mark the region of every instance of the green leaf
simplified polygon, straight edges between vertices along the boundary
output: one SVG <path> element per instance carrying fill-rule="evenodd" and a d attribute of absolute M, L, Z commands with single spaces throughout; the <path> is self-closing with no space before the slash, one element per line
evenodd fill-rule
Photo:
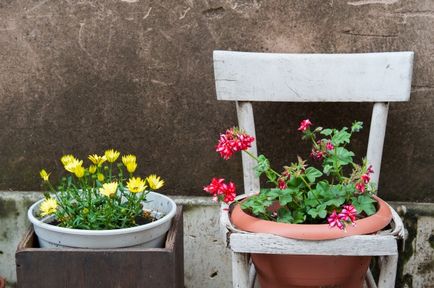
<path fill-rule="evenodd" d="M 346 143 L 350 143 L 351 134 L 347 132 L 348 128 L 346 127 L 345 127 L 340 130 L 335 132 L 331 140 L 333 145 L 337 146 Z"/>
<path fill-rule="evenodd" d="M 321 131 L 320 134 L 327 136 L 331 135 L 333 132 L 333 130 L 331 129 L 325 129 Z"/>
<path fill-rule="evenodd" d="M 307 192 L 307 196 L 305 200 L 304 201 L 305 205 L 312 207 L 316 207 L 319 203 L 318 198 L 319 198 L 319 194 L 318 191 L 314 190 Z"/>
<path fill-rule="evenodd" d="M 323 170 L 324 174 L 329 175 L 331 171 L 333 168 L 334 167 L 328 164 L 326 164 L 325 166 L 324 164 Z"/>
<path fill-rule="evenodd" d="M 317 218 L 325 218 L 327 214 L 326 207 L 326 205 L 322 204 L 316 207 L 309 209 L 307 213 L 314 219 Z"/>
<path fill-rule="evenodd" d="M 279 197 L 279 201 L 280 205 L 284 206 L 291 202 L 292 202 L 293 199 L 289 189 L 284 189 L 286 190 L 280 190 L 282 191 L 280 196 Z"/>
<path fill-rule="evenodd" d="M 352 158 L 355 154 L 352 152 L 348 150 L 343 147 L 337 147 L 335 150 L 335 156 L 337 160 L 337 164 L 340 165 L 346 165 L 352 162 L 353 160 Z"/>
<path fill-rule="evenodd" d="M 277 213 L 278 215 L 277 222 L 288 223 L 293 223 L 294 219 L 291 213 L 288 209 L 282 208 L 280 208 Z"/>
<path fill-rule="evenodd" d="M 359 121 L 355 121 L 352 125 L 351 130 L 351 132 L 359 132 L 363 127 L 363 122 Z"/>
<path fill-rule="evenodd" d="M 322 192 L 327 191 L 329 190 L 330 186 L 327 180 L 321 180 L 323 181 L 319 181 L 316 186 L 316 190 L 321 194 Z"/>
<path fill-rule="evenodd" d="M 279 196 L 280 195 L 279 190 L 278 188 L 263 188 L 262 190 L 261 188 L 261 193 L 266 194 L 268 199 L 272 198 L 277 199 Z"/>
<path fill-rule="evenodd" d="M 273 172 L 270 170 L 266 170 L 265 172 L 267 177 L 269 181 L 270 182 L 274 183 L 276 181 L 277 177 L 277 175 Z"/>
<path fill-rule="evenodd" d="M 341 205 L 345 203 L 346 200 L 345 197 L 340 197 L 332 199 L 331 199 L 324 203 L 328 206 L 340 207 Z"/>
<path fill-rule="evenodd" d="M 352 203 L 356 209 L 358 213 L 359 214 L 363 212 L 364 212 L 369 216 L 375 214 L 376 210 L 375 205 L 372 203 L 376 203 L 376 202 L 371 196 L 367 195 L 361 195 L 357 198 L 354 197 Z"/>
<path fill-rule="evenodd" d="M 259 155 L 258 158 L 258 164 L 255 168 L 256 174 L 258 177 L 263 173 L 270 169 L 270 163 L 268 159 L 263 155 Z"/>
<path fill-rule="evenodd" d="M 306 220 L 306 216 L 304 212 L 299 210 L 296 210 L 292 212 L 292 215 L 294 219 L 293 222 L 294 224 L 298 224 L 302 223 Z"/>
<path fill-rule="evenodd" d="M 312 183 L 314 182 L 316 178 L 320 177 L 324 174 L 321 171 L 313 167 L 308 167 L 305 171 L 305 175 L 309 182 Z"/>

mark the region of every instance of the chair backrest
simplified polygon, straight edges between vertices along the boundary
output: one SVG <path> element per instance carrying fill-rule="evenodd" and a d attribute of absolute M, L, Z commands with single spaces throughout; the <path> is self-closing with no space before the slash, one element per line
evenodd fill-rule
<path fill-rule="evenodd" d="M 253 112 L 251 101 L 300 102 L 374 102 L 368 143 L 367 156 L 368 162 L 374 167 L 373 182 L 378 183 L 381 165 L 381 161 L 388 113 L 388 102 L 408 101 L 410 97 L 413 60 L 413 52 L 362 53 L 358 54 L 287 54 L 214 51 L 214 69 L 217 99 L 236 101 L 237 113 L 239 126 L 255 138 L 255 128 Z M 254 174 L 253 169 L 256 165 L 255 161 L 243 153 L 242 157 L 245 193 L 259 192 L 259 180 Z M 255 142 L 250 151 L 257 156 L 257 147 Z"/>

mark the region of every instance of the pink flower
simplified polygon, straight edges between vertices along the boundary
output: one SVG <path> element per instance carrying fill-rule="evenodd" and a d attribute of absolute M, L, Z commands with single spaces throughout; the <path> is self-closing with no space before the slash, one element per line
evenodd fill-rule
<path fill-rule="evenodd" d="M 370 179 L 370 177 L 368 173 L 367 174 L 363 174 L 361 177 L 361 179 L 365 184 L 369 183 Z"/>
<path fill-rule="evenodd" d="M 349 204 L 350 205 L 344 205 L 342 210 L 340 214 L 338 215 L 342 220 L 352 222 L 354 226 L 354 222 L 356 219 L 357 211 L 353 205 Z"/>
<path fill-rule="evenodd" d="M 365 184 L 362 182 L 358 182 L 360 183 L 357 183 L 355 187 L 356 187 L 356 189 L 360 191 L 362 193 L 366 192 L 365 191 Z"/>
<path fill-rule="evenodd" d="M 326 149 L 329 150 L 333 150 L 334 148 L 333 143 L 332 145 L 331 141 L 328 141 L 326 145 Z"/>
<path fill-rule="evenodd" d="M 221 157 L 227 160 L 234 154 L 232 153 L 243 150 L 246 150 L 251 147 L 251 143 L 254 141 L 254 137 L 249 136 L 248 134 L 236 131 L 233 127 L 230 129 L 226 130 L 225 134 L 221 134 L 217 145 L 216 146 L 216 151 L 220 153 Z"/>
<path fill-rule="evenodd" d="M 251 143 L 254 141 L 254 137 L 252 137 L 247 134 L 243 133 L 244 134 L 239 133 L 237 136 L 237 141 L 235 142 L 239 150 L 246 150 L 250 148 L 251 147 Z"/>
<path fill-rule="evenodd" d="M 315 160 L 319 161 L 323 159 L 324 155 L 324 152 L 320 151 L 321 150 L 316 150 L 313 148 L 310 154 L 310 157 L 314 159 Z"/>
<path fill-rule="evenodd" d="M 218 194 L 223 194 L 223 187 L 225 179 L 221 178 L 212 178 L 211 183 L 207 186 L 203 187 L 203 191 L 204 190 L 214 196 Z"/>
<path fill-rule="evenodd" d="M 222 134 L 221 133 L 220 138 L 216 147 L 216 151 L 220 153 L 221 157 L 222 157 L 226 160 L 228 160 L 232 155 L 233 154 L 231 140 L 227 138 L 228 137 L 224 134 Z"/>
<path fill-rule="evenodd" d="M 310 120 L 308 119 L 304 119 L 306 120 L 302 120 L 300 124 L 300 127 L 297 129 L 300 131 L 306 131 L 312 124 Z"/>
<path fill-rule="evenodd" d="M 287 185 L 284 179 L 279 179 L 278 182 L 278 188 L 281 190 L 283 190 L 287 188 Z"/>
<path fill-rule="evenodd" d="M 336 210 L 333 210 L 333 212 L 327 219 L 330 228 L 336 227 L 343 231 L 344 227 L 344 226 L 342 222 L 340 217 L 339 216 L 336 212 Z"/>

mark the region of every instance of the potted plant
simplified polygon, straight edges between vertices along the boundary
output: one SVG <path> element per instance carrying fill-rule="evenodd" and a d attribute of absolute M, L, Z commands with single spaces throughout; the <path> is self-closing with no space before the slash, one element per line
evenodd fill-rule
<path fill-rule="evenodd" d="M 28 211 L 28 217 L 33 225 L 40 247 L 110 248 L 133 247 L 163 247 L 166 234 L 176 213 L 176 205 L 173 200 L 161 194 L 154 192 L 164 185 L 164 181 L 156 175 L 150 175 L 145 178 L 134 175 L 137 167 L 136 156 L 130 155 L 120 156 L 120 152 L 110 149 L 102 155 L 93 154 L 88 157 L 90 166 L 84 166 L 83 161 L 71 155 L 61 156 L 61 162 L 67 173 L 56 187 L 50 182 L 50 173 L 43 169 L 39 173 L 51 193 L 45 193 L 45 198 L 38 201 L 31 206 Z"/>
<path fill-rule="evenodd" d="M 386 203 L 375 195 L 376 185 L 369 180 L 373 170 L 365 158 L 360 165 L 353 161 L 354 153 L 347 148 L 353 134 L 361 130 L 363 123 L 355 121 L 350 128 L 335 129 L 318 127 L 313 130 L 311 120 L 304 119 L 298 129 L 303 134 L 302 138 L 309 141 L 312 147 L 309 161 L 298 157 L 297 161 L 283 167 L 282 172 L 278 172 L 271 167 L 270 162 L 264 155 L 254 156 L 248 150 L 255 139 L 238 128 L 232 128 L 220 135 L 216 149 L 224 159 L 228 160 L 235 152 L 242 151 L 257 160 L 256 176 L 265 175 L 270 188 L 263 188 L 240 202 L 235 200 L 236 188 L 233 182 L 226 182 L 224 178 L 213 178 L 210 184 L 203 188 L 217 201 L 232 203 L 230 211 L 230 220 L 237 229 L 258 233 L 269 233 L 300 240 L 329 240 L 348 236 L 375 233 L 388 225 L 392 217 L 390 209 Z M 370 257 L 340 256 L 315 256 L 252 254 L 252 259 L 258 273 L 261 287 L 333 286 L 344 287 L 362 287 L 364 276 L 369 265 Z"/>

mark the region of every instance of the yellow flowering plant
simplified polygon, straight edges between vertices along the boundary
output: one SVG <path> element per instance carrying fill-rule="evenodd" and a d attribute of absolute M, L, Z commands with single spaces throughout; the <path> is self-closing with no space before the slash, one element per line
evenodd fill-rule
<path fill-rule="evenodd" d="M 87 157 L 91 164 L 85 167 L 83 161 L 71 155 L 64 155 L 60 160 L 67 173 L 55 188 L 50 181 L 50 174 L 44 168 L 40 172 L 40 177 L 52 193 L 45 193 L 45 199 L 39 207 L 39 214 L 40 218 L 54 215 L 54 224 L 62 227 L 91 230 L 104 230 L 125 228 L 137 226 L 154 220 L 150 213 L 144 211 L 142 205 L 146 200 L 147 193 L 160 189 L 164 184 L 164 180 L 154 174 L 144 178 L 134 175 L 137 168 L 136 155 L 121 155 L 119 151 L 110 148 L 102 155 L 92 154 Z"/>

